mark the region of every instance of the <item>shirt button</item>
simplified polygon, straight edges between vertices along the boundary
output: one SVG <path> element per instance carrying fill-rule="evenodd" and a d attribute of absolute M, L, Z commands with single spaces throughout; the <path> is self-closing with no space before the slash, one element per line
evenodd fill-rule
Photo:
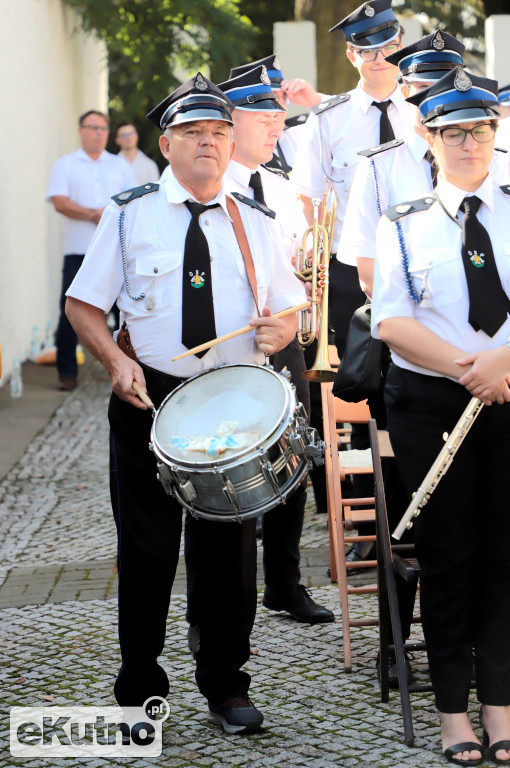
<path fill-rule="evenodd" d="M 153 270 L 156 275 L 159 271 L 158 267 L 154 267 L 154 270 Z"/>
<path fill-rule="evenodd" d="M 345 162 L 343 163 L 344 167 L 348 167 L 348 164 L 349 163 Z"/>
<path fill-rule="evenodd" d="M 206 221 L 205 219 L 205 223 L 208 227 L 210 223 L 208 219 Z"/>

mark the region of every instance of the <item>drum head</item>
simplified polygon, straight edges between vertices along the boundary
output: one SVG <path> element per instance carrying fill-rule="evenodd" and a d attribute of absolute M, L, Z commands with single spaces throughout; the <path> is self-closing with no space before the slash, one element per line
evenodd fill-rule
<path fill-rule="evenodd" d="M 267 368 L 249 365 L 234 365 L 211 370 L 186 382 L 168 396 L 159 409 L 153 427 L 153 438 L 158 447 L 170 460 L 182 465 L 221 463 L 250 451 L 267 440 L 274 432 L 288 411 L 290 400 L 290 388 L 280 376 Z"/>

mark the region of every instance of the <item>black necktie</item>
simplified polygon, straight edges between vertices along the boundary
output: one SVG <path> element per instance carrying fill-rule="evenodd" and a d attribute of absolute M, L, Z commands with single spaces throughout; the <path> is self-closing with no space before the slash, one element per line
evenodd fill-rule
<path fill-rule="evenodd" d="M 186 236 L 183 263 L 182 318 L 182 344 L 190 349 L 216 337 L 209 247 L 205 236 L 200 226 L 199 219 L 200 214 L 208 209 L 218 207 L 219 203 L 209 206 L 186 201 L 186 205 L 191 214 L 191 219 Z M 202 357 L 208 350 L 197 353 L 197 357 Z"/>
<path fill-rule="evenodd" d="M 388 108 L 392 102 L 388 100 L 383 102 L 379 102 L 373 101 L 371 104 L 381 111 L 380 124 L 380 132 L 379 143 L 383 144 L 396 138 L 395 137 L 392 126 L 387 113 Z"/>
<path fill-rule="evenodd" d="M 476 196 L 465 197 L 459 209 L 465 212 L 464 216 L 462 238 L 462 258 L 467 281 L 470 305 L 469 310 L 469 322 L 476 332 L 481 329 L 492 338 L 505 321 L 510 307 L 510 301 L 504 290 L 498 273 L 491 242 L 488 232 L 478 219 L 476 215 L 482 201 Z"/>
<path fill-rule="evenodd" d="M 428 161 L 430 165 L 430 171 L 433 185 L 434 189 L 437 185 L 437 166 L 432 152 L 428 149 L 424 157 L 426 161 Z"/>
<path fill-rule="evenodd" d="M 266 205 L 263 190 L 260 172 L 256 171 L 257 172 L 252 173 L 250 178 L 249 185 L 254 191 L 254 197 L 255 201 L 260 203 Z"/>

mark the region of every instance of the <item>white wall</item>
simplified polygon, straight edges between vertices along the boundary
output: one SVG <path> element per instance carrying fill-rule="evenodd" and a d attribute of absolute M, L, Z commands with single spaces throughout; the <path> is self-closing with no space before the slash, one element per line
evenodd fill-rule
<path fill-rule="evenodd" d="M 2 384 L 9 374 L 14 356 L 25 359 L 28 354 L 33 326 L 37 324 L 43 336 L 47 320 L 57 325 L 62 259 L 59 216 L 44 199 L 46 186 L 53 163 L 60 156 L 78 147 L 77 118 L 90 107 L 107 111 L 107 63 L 104 45 L 81 31 L 79 16 L 59 0 L 0 0 L 0 70 L 2 74 L 2 102 L 0 126 L 2 181 L 0 196 L 1 268 L 0 277 L 0 336 L 4 366 Z"/>
<path fill-rule="evenodd" d="M 485 22 L 486 58 L 486 76 L 497 80 L 500 87 L 505 86 L 510 82 L 510 58 L 508 54 L 508 42 L 510 34 L 510 14 L 501 14 L 488 17 Z"/>

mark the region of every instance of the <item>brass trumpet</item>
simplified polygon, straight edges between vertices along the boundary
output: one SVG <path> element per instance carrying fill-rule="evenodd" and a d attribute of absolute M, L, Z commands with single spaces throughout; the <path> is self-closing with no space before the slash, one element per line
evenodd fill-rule
<path fill-rule="evenodd" d="M 303 372 L 301 376 L 310 381 L 321 382 L 334 381 L 335 373 L 329 364 L 328 343 L 329 262 L 331 245 L 336 211 L 336 196 L 333 190 L 333 202 L 331 211 L 326 207 L 331 188 L 328 182 L 324 192 L 321 223 L 319 225 L 319 208 L 321 201 L 315 197 L 312 201 L 314 212 L 313 223 L 304 233 L 301 246 L 296 253 L 296 275 L 305 282 L 311 281 L 312 285 L 311 306 L 310 310 L 301 311 L 298 315 L 298 328 L 297 337 L 301 346 L 309 346 L 316 338 L 318 343 L 315 361 L 311 369 Z M 310 265 L 307 258 L 307 239 L 312 234 L 312 261 Z M 321 299 L 317 298 L 319 286 L 321 290 Z"/>

